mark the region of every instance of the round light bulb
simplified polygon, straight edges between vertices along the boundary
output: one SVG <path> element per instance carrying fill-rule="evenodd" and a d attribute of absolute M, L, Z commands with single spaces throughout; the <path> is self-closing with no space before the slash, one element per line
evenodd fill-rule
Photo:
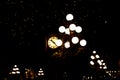
<path fill-rule="evenodd" d="M 73 18 L 74 18 L 72 14 L 67 14 L 66 16 L 66 20 L 69 21 L 73 20 Z"/>
<path fill-rule="evenodd" d="M 57 46 L 61 46 L 62 45 L 62 41 L 63 40 L 60 39 L 56 40 L 56 44 Z"/>
<path fill-rule="evenodd" d="M 75 44 L 77 44 L 79 42 L 79 38 L 77 37 L 73 37 L 72 39 L 72 43 Z"/>
<path fill-rule="evenodd" d="M 82 39 L 80 42 L 81 47 L 82 46 L 86 46 L 87 43 L 85 39 Z"/>
<path fill-rule="evenodd" d="M 65 42 L 64 46 L 66 47 L 64 48 L 69 48 L 70 46 L 70 42 L 68 40 L 67 42 Z"/>
<path fill-rule="evenodd" d="M 72 31 L 76 30 L 76 25 L 74 24 L 70 24 L 69 29 Z"/>
<path fill-rule="evenodd" d="M 77 34 L 78 33 L 81 33 L 82 31 L 82 27 L 81 26 L 77 26 L 75 30 Z"/>
<path fill-rule="evenodd" d="M 60 26 L 59 29 L 59 30 L 60 33 L 64 33 L 65 31 L 65 27 L 64 26 Z"/>

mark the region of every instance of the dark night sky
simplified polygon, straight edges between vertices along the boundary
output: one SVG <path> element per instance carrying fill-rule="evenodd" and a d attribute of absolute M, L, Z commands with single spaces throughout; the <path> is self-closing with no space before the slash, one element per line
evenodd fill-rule
<path fill-rule="evenodd" d="M 18 62 L 20 59 L 21 63 L 29 63 L 32 61 L 37 61 L 39 60 L 42 64 L 42 61 L 46 60 L 47 61 L 45 50 L 45 37 L 53 33 L 58 33 L 58 28 L 60 25 L 64 25 L 66 23 L 65 18 L 65 17 L 67 13 L 71 13 L 75 16 L 75 20 L 77 24 L 82 26 L 83 27 L 83 31 L 82 35 L 87 39 L 88 43 L 88 47 L 91 51 L 94 49 L 98 50 L 98 53 L 103 56 L 106 60 L 111 65 L 117 64 L 117 62 L 120 57 L 118 56 L 120 52 L 119 49 L 119 43 L 120 45 L 119 38 L 119 22 L 118 24 L 119 18 L 119 12 L 118 14 L 119 7 L 117 6 L 117 2 L 97 0 L 71 0 L 57 1 L 59 0 L 54 1 L 42 0 L 44 1 L 38 0 L 24 0 L 26 1 L 20 0 L 1 0 L 0 3 L 0 61 L 4 64 L 13 63 L 13 62 L 15 58 Z"/>

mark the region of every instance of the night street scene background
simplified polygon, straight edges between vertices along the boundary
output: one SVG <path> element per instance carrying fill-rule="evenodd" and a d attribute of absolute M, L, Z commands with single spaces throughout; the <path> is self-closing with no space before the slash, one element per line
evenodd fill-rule
<path fill-rule="evenodd" d="M 120 26 L 119 21 L 119 2 L 111 0 L 0 0 L 0 80 L 120 80 L 120 51 L 119 47 L 120 43 L 119 34 L 120 34 L 119 27 Z M 71 20 L 67 20 L 67 14 L 71 14 L 73 19 Z M 71 31 L 70 24 L 75 24 L 75 30 Z M 61 30 L 64 30 L 64 32 L 59 32 L 61 26 L 65 26 Z M 82 39 L 86 40 L 86 45 L 81 45 L 85 43 L 82 43 Z M 50 37 L 56 37 L 57 39 L 50 40 L 49 41 Z M 54 49 L 49 47 L 49 44 L 54 47 Z M 80 33 L 80 28 L 82 30 Z M 74 31 L 78 31 L 78 33 Z"/>

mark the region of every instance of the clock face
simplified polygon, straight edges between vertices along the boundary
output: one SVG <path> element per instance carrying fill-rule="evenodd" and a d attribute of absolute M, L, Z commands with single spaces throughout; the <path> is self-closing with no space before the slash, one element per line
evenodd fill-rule
<path fill-rule="evenodd" d="M 55 37 L 50 37 L 48 40 L 48 46 L 53 49 L 56 49 L 58 47 L 56 43 L 56 42 L 58 38 L 54 36 Z"/>

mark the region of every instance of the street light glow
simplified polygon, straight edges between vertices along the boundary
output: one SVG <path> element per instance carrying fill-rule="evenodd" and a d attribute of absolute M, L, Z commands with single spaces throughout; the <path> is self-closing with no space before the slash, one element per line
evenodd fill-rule
<path fill-rule="evenodd" d="M 79 38 L 77 37 L 73 37 L 72 39 L 72 43 L 75 44 L 77 44 L 79 42 Z"/>
<path fill-rule="evenodd" d="M 66 16 L 66 20 L 69 21 L 73 20 L 73 18 L 74 18 L 72 14 L 67 14 Z"/>
<path fill-rule="evenodd" d="M 86 46 L 87 43 L 85 39 L 82 39 L 80 42 L 81 47 L 82 46 Z"/>

